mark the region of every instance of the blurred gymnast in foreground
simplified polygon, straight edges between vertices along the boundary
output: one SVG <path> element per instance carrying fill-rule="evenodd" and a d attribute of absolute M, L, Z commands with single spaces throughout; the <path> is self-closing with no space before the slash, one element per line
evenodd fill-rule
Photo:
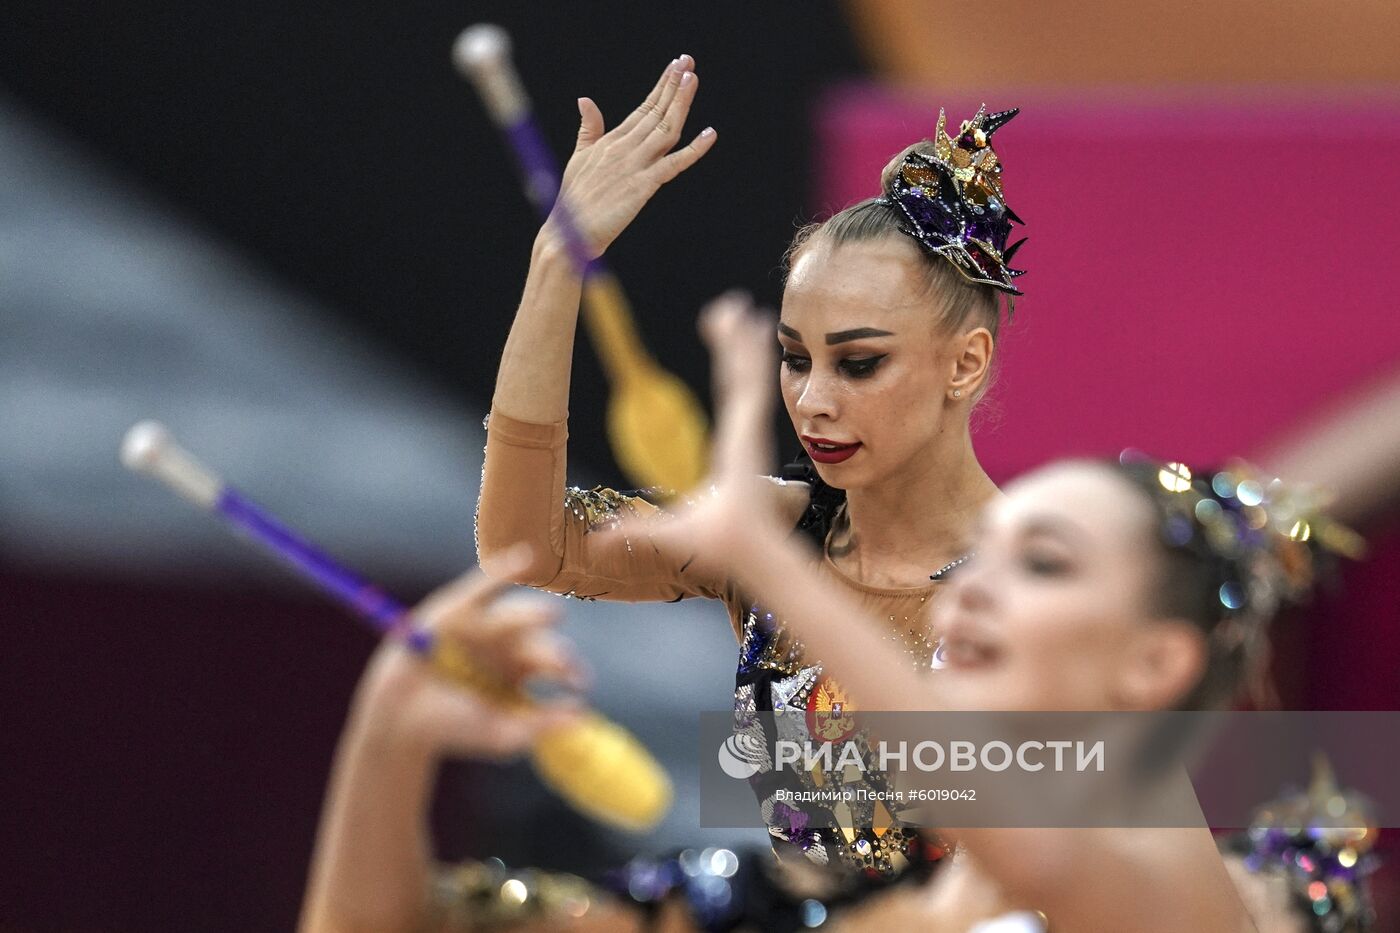
<path fill-rule="evenodd" d="M 734 298 L 708 316 L 707 327 L 722 405 L 710 494 L 663 522 L 630 521 L 626 532 L 672 554 L 701 554 L 710 571 L 731 574 L 841 679 L 859 709 L 1140 711 L 1226 707 L 1255 673 L 1268 645 L 1268 627 L 1280 607 L 1308 595 L 1326 548 L 1353 549 L 1354 536 L 1313 509 L 1306 498 L 1241 466 L 1199 478 L 1182 464 L 1065 462 L 1048 465 L 1017 480 L 981 513 L 974 556 L 950 583 L 939 612 L 947 663 L 935 678 L 923 678 L 899 663 L 901 649 L 880 636 L 866 609 L 813 571 L 803 543 L 786 534 L 784 519 L 767 503 L 761 480 L 770 394 L 747 377 L 770 357 L 767 321 Z M 1249 920 L 1206 828 L 1194 829 L 967 829 L 950 834 L 962 856 L 943 868 L 921 898 L 935 929 L 959 929 L 1008 907 L 1042 911 L 1054 930 L 1248 930 Z M 963 891 L 995 891 L 990 898 L 964 899 Z"/>

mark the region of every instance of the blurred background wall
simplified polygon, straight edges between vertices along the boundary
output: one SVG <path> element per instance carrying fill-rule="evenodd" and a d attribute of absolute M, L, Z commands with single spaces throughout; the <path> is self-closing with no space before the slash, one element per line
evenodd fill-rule
<path fill-rule="evenodd" d="M 12 0 L 0 28 L 0 544 L 0 813 L 0 928 L 19 930 L 284 930 L 293 923 L 326 770 L 350 690 L 373 641 L 350 620 L 168 495 L 118 468 L 115 447 L 131 421 L 158 416 L 242 488 L 333 551 L 410 599 L 472 564 L 471 525 L 487 400 L 536 229 L 505 150 L 447 56 L 458 30 L 476 20 L 505 25 L 550 141 L 567 153 L 582 93 L 619 121 L 675 54 L 695 54 L 703 82 L 692 125 L 716 125 L 721 142 L 697 168 L 663 191 L 609 253 L 658 358 L 703 393 L 706 364 L 692 333 L 695 311 L 710 296 L 737 283 L 776 304 L 779 259 L 795 224 L 874 192 L 880 164 L 931 129 L 940 104 L 957 121 L 982 102 L 1027 108 L 1001 137 L 1009 201 L 1028 222 L 1026 297 L 1006 335 L 1001 383 L 979 430 L 978 446 L 998 479 L 1063 453 L 1109 454 L 1129 444 L 1160 454 L 1210 458 L 1267 448 L 1300 421 L 1397 372 L 1400 328 L 1390 306 L 1400 234 L 1400 65 L 1390 49 L 1400 18 L 1396 4 L 1013 2 L 992 7 L 910 0 L 666 7 L 651 3 L 349 2 L 336 6 L 140 1 L 103 5 Z M 683 794 L 676 814 L 653 836 L 629 840 L 593 831 L 531 788 L 527 770 L 461 767 L 445 779 L 437 815 L 445 855 L 498 853 L 514 861 L 586 870 L 633 852 L 703 841 L 688 784 L 695 711 L 728 706 L 734 645 L 718 605 L 571 608 L 570 628 L 599 674 L 599 704 L 634 726 L 669 762 Z M 1376 556 L 1282 635 L 1284 703 L 1317 708 L 1400 708 L 1395 516 L 1373 517 Z M 575 482 L 619 481 L 602 429 L 603 378 L 585 343 L 576 357 L 570 451 Z"/>

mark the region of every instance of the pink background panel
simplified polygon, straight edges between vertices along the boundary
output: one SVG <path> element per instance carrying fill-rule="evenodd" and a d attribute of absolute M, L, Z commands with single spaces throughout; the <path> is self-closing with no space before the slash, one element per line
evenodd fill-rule
<path fill-rule="evenodd" d="M 1400 104 L 1287 101 L 1262 103 L 1112 99 L 988 92 L 990 110 L 1019 104 L 1024 111 L 996 135 L 1008 203 L 1027 223 L 1012 234 L 1030 236 L 1015 264 L 1027 270 L 1013 323 L 1002 332 L 1000 380 L 978 434 L 978 454 L 999 480 L 1054 457 L 1072 454 L 1110 455 L 1127 446 L 1200 464 L 1255 450 L 1306 415 L 1336 403 L 1358 387 L 1397 369 L 1400 358 L 1400 273 Z M 899 97 L 871 87 L 847 87 L 829 94 L 815 117 L 818 190 L 813 209 L 819 216 L 877 192 L 879 171 L 891 156 L 913 140 L 932 135 L 940 103 L 953 126 L 975 112 L 979 100 Z"/>

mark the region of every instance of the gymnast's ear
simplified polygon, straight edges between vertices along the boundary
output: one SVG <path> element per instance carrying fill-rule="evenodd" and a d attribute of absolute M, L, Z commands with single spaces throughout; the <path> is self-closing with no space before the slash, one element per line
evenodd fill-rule
<path fill-rule="evenodd" d="M 970 400 L 978 397 L 979 390 L 985 387 L 989 373 L 994 347 L 994 338 L 986 327 L 976 327 L 951 338 L 952 350 L 951 379 L 946 390 L 956 398 Z"/>
<path fill-rule="evenodd" d="M 1196 625 L 1180 618 L 1146 620 L 1130 639 L 1116 678 L 1117 698 L 1124 708 L 1138 710 L 1168 710 L 1176 708 L 1202 679 L 1209 655 L 1205 636 Z"/>

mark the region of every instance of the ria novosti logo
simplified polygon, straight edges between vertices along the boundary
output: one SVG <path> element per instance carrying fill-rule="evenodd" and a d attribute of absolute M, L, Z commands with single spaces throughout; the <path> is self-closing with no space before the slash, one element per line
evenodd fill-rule
<path fill-rule="evenodd" d="M 1106 741 L 1028 740 L 1013 744 L 1003 741 L 974 742 L 965 740 L 877 743 L 863 751 L 860 743 L 852 741 L 834 742 L 800 742 L 781 739 L 775 742 L 771 763 L 762 737 L 742 730 L 729 736 L 721 743 L 717 758 L 723 772 L 732 778 L 745 780 L 762 770 L 813 772 L 843 773 L 852 768 L 863 773 L 873 770 L 887 773 L 895 769 L 925 772 L 1001 772 L 1009 770 L 1031 773 L 1043 771 L 1060 772 L 1106 771 Z"/>
<path fill-rule="evenodd" d="M 762 741 L 759 737 L 746 732 L 737 732 L 729 736 L 721 745 L 718 752 L 718 761 L 725 774 L 735 779 L 746 780 L 763 768 L 767 758 Z"/>

